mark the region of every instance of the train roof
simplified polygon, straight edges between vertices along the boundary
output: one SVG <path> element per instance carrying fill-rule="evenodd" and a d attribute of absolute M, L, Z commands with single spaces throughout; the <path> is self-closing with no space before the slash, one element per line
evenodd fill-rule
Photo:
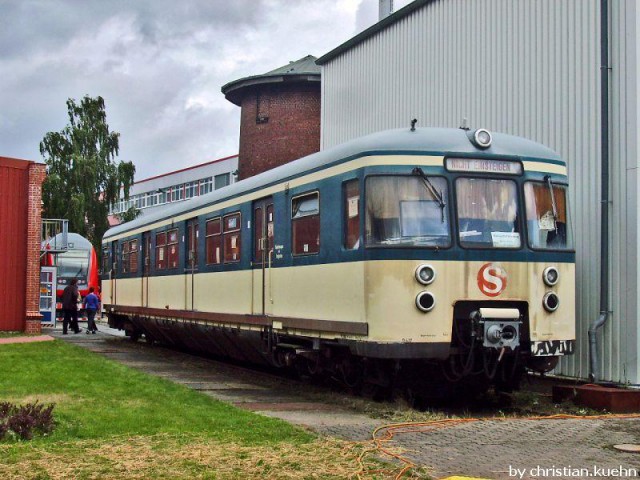
<path fill-rule="evenodd" d="M 92 248 L 91 242 L 86 238 L 76 233 L 69 232 L 65 234 L 60 233 L 42 242 L 43 249 L 44 247 L 45 249 L 47 244 L 55 245 L 56 244 L 61 244 L 66 234 L 67 244 L 73 244 L 73 249 L 84 248 L 88 249 Z"/>
<path fill-rule="evenodd" d="M 105 234 L 104 239 L 135 229 L 223 200 L 228 199 L 297 177 L 304 174 L 355 158 L 369 155 L 416 154 L 448 155 L 452 154 L 473 155 L 484 157 L 511 157 L 535 159 L 564 165 L 564 162 L 556 152 L 536 142 L 521 137 L 491 132 L 493 140 L 490 147 L 486 149 L 480 149 L 470 140 L 473 132 L 461 129 L 445 128 L 417 128 L 413 131 L 408 128 L 387 130 L 364 136 L 307 156 L 201 196 L 195 197 L 185 201 L 167 205 L 147 215 L 111 228 Z"/>

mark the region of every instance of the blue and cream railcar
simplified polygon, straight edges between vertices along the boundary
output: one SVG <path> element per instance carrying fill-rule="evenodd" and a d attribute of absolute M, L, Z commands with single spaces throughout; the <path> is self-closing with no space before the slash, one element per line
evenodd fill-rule
<path fill-rule="evenodd" d="M 338 374 L 348 382 L 364 379 L 386 385 L 403 374 L 409 383 L 426 378 L 457 382 L 466 379 L 510 389 L 524 369 L 551 370 L 559 357 L 573 352 L 575 333 L 574 290 L 574 254 L 568 206 L 566 166 L 554 151 L 523 138 L 477 130 L 423 128 L 379 132 L 304 158 L 224 188 L 110 229 L 103 239 L 103 297 L 111 326 L 126 330 L 133 338 L 141 336 L 199 351 Z"/>

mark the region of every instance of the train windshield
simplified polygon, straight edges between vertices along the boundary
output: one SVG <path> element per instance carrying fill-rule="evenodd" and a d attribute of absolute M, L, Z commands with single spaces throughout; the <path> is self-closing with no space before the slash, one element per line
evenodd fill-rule
<path fill-rule="evenodd" d="M 89 259 L 89 252 L 86 250 L 70 250 L 59 255 L 57 270 L 59 278 L 72 278 L 76 277 L 86 279 L 88 273 Z"/>
<path fill-rule="evenodd" d="M 549 180 L 545 182 L 526 182 L 525 187 L 525 196 L 528 236 L 530 246 L 535 249 L 564 250 L 573 249 L 573 239 L 567 203 L 567 186 L 553 183 Z"/>
<path fill-rule="evenodd" d="M 475 178 L 457 178 L 456 183 L 456 194 L 460 244 L 464 247 L 473 248 L 520 248 L 522 243 L 518 218 L 518 207 L 517 184 L 511 180 Z"/>
<path fill-rule="evenodd" d="M 368 246 L 383 246 L 448 247 L 451 243 L 448 205 L 442 200 L 448 198 L 447 183 L 445 179 L 440 177 L 428 177 L 428 181 L 421 176 L 373 176 L 366 179 L 366 242 Z"/>

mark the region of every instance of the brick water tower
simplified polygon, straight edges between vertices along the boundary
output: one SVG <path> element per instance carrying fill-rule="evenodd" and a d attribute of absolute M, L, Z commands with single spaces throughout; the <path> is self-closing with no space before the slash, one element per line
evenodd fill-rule
<path fill-rule="evenodd" d="M 240 139 L 238 165 L 238 180 L 244 179 L 318 151 L 320 147 L 320 130 L 321 76 L 320 67 L 315 63 L 316 57 L 309 55 L 299 60 L 261 75 L 247 77 L 228 83 L 222 87 L 222 92 L 229 101 L 241 107 Z"/>

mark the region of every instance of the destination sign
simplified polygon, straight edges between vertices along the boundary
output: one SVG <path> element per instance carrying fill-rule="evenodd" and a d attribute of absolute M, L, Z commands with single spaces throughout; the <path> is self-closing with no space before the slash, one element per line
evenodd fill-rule
<path fill-rule="evenodd" d="M 446 158 L 446 167 L 448 171 L 487 173 L 495 173 L 513 175 L 518 175 L 522 174 L 522 165 L 520 162 L 501 160 L 480 159 L 462 158 Z"/>

